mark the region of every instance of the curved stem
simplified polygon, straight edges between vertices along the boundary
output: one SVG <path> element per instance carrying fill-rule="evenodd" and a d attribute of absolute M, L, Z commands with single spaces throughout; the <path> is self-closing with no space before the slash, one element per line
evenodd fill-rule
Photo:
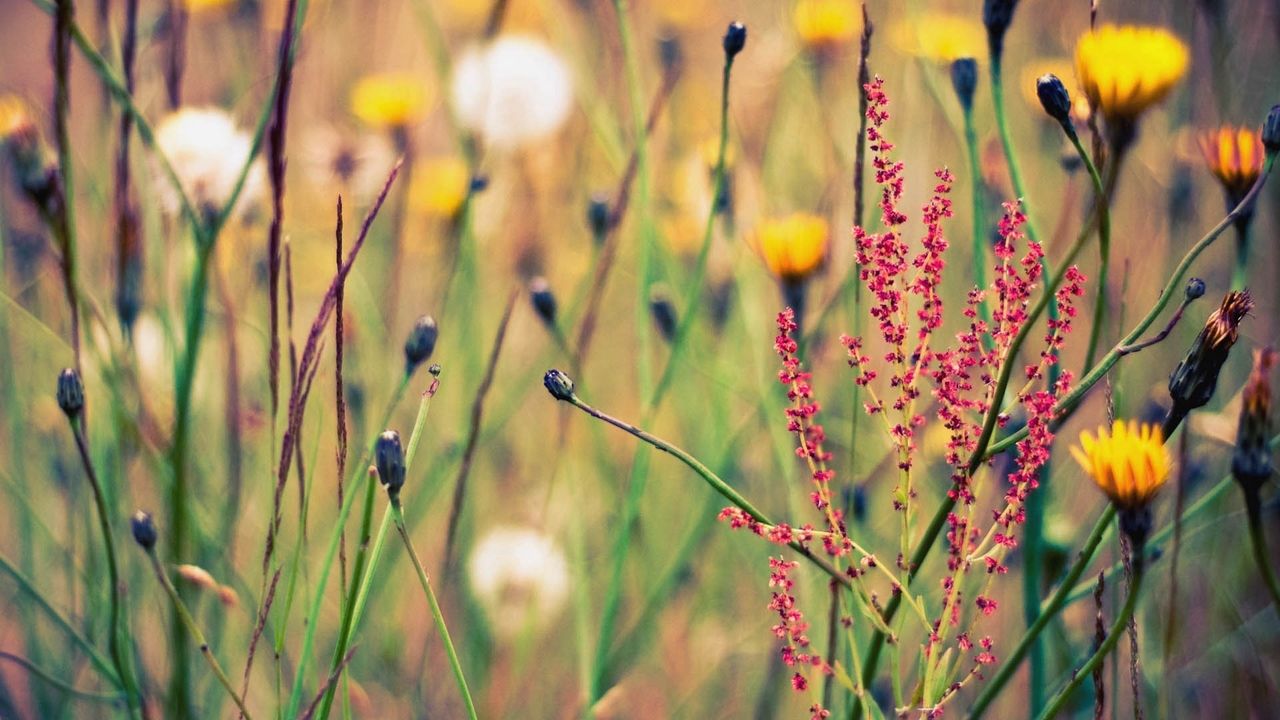
<path fill-rule="evenodd" d="M 1133 581 L 1126 601 L 1110 628 L 1104 641 L 1083 666 L 1076 671 L 1072 680 L 1060 691 L 1055 695 L 1043 712 L 1038 715 L 1038 720 L 1047 720 L 1053 717 L 1063 709 L 1073 692 L 1081 686 L 1092 674 L 1115 647 L 1120 638 L 1124 635 L 1130 618 L 1134 613 L 1144 574 L 1141 549 L 1135 547 Z"/>
<path fill-rule="evenodd" d="M 1098 218 L 1099 250 L 1099 272 L 1095 282 L 1096 292 L 1094 315 L 1085 357 L 1084 368 L 1092 367 L 1105 320 L 1106 300 L 1110 262 L 1110 244 L 1111 236 L 1110 205 L 1118 175 L 1121 157 L 1117 153 L 1109 167 L 1105 184 L 1091 158 L 1072 126 L 1068 125 L 1063 128 L 1086 168 L 1094 188 L 1096 209 Z"/>
<path fill-rule="evenodd" d="M 397 528 L 413 564 L 419 581 L 427 597 L 433 618 L 442 638 L 452 671 L 467 710 L 468 716 L 472 720 L 477 720 L 477 712 L 456 651 L 447 627 L 440 607 L 431 585 L 406 529 L 399 498 L 392 496 L 391 501 L 392 514 Z"/>

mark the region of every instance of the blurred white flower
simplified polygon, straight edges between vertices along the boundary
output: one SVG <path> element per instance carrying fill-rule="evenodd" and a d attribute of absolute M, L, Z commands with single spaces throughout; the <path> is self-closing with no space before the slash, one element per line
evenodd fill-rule
<path fill-rule="evenodd" d="M 455 67 L 452 83 L 452 93 L 454 108 L 463 126 L 482 135 L 486 142 L 499 149 L 514 149 L 552 135 L 564 124 L 572 108 L 573 90 L 569 69 L 561 58 L 542 41 L 522 36 L 504 36 L 485 46 L 466 51 Z"/>
<path fill-rule="evenodd" d="M 570 577 L 568 563 L 562 550 L 553 539 L 535 529 L 519 527 L 499 527 L 490 531 L 473 549 L 468 562 L 468 573 L 473 593 L 485 611 L 496 634 L 503 638 L 511 638 L 527 627 L 541 629 L 547 627 L 563 608 L 568 597 Z"/>
<path fill-rule="evenodd" d="M 194 205 L 197 212 L 208 214 L 219 211 L 229 200 L 251 150 L 251 137 L 237 127 L 233 119 L 225 112 L 216 108 L 183 108 L 165 117 L 156 128 L 156 142 L 159 150 L 171 165 L 183 190 Z M 253 163 L 235 207 L 233 216 L 242 217 L 260 201 L 265 187 L 265 173 L 262 161 L 259 157 Z M 181 215 L 181 199 L 169 178 L 157 162 L 157 190 L 163 209 L 172 216 Z"/>
<path fill-rule="evenodd" d="M 354 133 L 327 125 L 319 125 L 305 131 L 302 142 L 302 159 L 308 178 L 330 195 L 348 187 L 356 202 L 362 204 L 373 199 L 380 192 L 396 159 L 395 150 L 390 140 L 381 133 Z"/>

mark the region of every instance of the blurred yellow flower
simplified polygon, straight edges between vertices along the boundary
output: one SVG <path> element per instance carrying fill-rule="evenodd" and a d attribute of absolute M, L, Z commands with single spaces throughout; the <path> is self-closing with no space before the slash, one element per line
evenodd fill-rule
<path fill-rule="evenodd" d="M 194 14 L 218 10 L 234 4 L 235 0 L 182 0 L 182 5 L 189 13 Z"/>
<path fill-rule="evenodd" d="M 655 14 L 662 24 L 679 29 L 686 29 L 699 24 L 709 16 L 710 10 L 708 0 L 655 0 L 653 7 Z"/>
<path fill-rule="evenodd" d="M 1237 201 L 1245 195 L 1257 179 L 1261 171 L 1265 152 L 1262 144 L 1260 132 L 1254 128 L 1223 126 L 1216 130 L 1206 132 L 1199 137 L 1199 144 L 1208 168 L 1221 183 L 1231 197 Z"/>
<path fill-rule="evenodd" d="M 29 110 L 26 103 L 16 95 L 0 95 L 0 142 L 4 141 L 14 134 L 31 126 L 31 120 Z"/>
<path fill-rule="evenodd" d="M 754 242 L 769 271 L 784 281 L 797 282 L 805 279 L 819 269 L 825 261 L 829 239 L 828 223 L 823 217 L 805 213 L 796 213 L 785 217 L 765 220 L 755 229 Z"/>
<path fill-rule="evenodd" d="M 1109 434 L 1105 428 L 1099 429 L 1096 439 L 1088 430 L 1081 433 L 1079 446 L 1071 447 L 1072 454 L 1100 488 L 1118 508 L 1129 510 L 1141 509 L 1151 501 L 1167 480 L 1172 467 L 1172 461 L 1164 445 L 1161 431 L 1156 425 L 1131 421 L 1125 422 L 1116 420 Z"/>
<path fill-rule="evenodd" d="M 365 76 L 358 81 L 351 93 L 351 110 L 359 119 L 372 126 L 383 128 L 403 128 L 425 117 L 428 106 L 434 98 L 431 88 L 421 78 L 409 73 L 382 73 Z"/>
<path fill-rule="evenodd" d="M 466 163 L 460 158 L 452 156 L 444 156 L 427 159 L 415 165 L 409 193 L 410 205 L 413 210 L 424 215 L 451 218 L 460 210 L 467 196 L 470 179 L 470 175 Z"/>
<path fill-rule="evenodd" d="M 1148 108 L 1164 99 L 1185 74 L 1189 63 L 1189 51 L 1184 43 L 1166 30 L 1154 27 L 1108 25 L 1081 36 L 1075 51 L 1076 76 L 1092 106 L 1101 112 L 1108 121 L 1132 121 Z"/>
<path fill-rule="evenodd" d="M 916 19 L 898 20 L 890 29 L 890 40 L 902 52 L 925 59 L 948 63 L 962 57 L 984 58 L 986 47 L 986 29 L 975 17 L 942 13 L 928 13 Z"/>
<path fill-rule="evenodd" d="M 798 0 L 794 8 L 792 19 L 797 34 L 804 44 L 813 49 L 823 49 L 830 48 L 850 40 L 862 30 L 862 19 L 861 14 L 855 3 L 845 0 Z"/>

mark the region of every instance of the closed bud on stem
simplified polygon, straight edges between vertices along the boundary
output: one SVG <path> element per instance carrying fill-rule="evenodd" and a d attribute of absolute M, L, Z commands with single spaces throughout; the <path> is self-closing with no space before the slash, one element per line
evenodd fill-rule
<path fill-rule="evenodd" d="M 1206 291 L 1206 285 L 1204 281 L 1197 277 L 1193 277 L 1188 282 L 1185 289 L 1185 297 L 1188 302 L 1198 299 L 1204 295 Z"/>
<path fill-rule="evenodd" d="M 72 368 L 65 368 L 60 373 L 57 381 L 56 398 L 59 406 L 70 420 L 78 417 L 84 408 L 84 390 L 82 381 L 78 372 Z"/>
<path fill-rule="evenodd" d="M 669 291 L 663 285 L 656 285 L 651 289 L 649 302 L 651 314 L 660 334 L 666 342 L 670 343 L 674 340 L 677 329 L 677 316 L 675 306 Z"/>
<path fill-rule="evenodd" d="M 565 373 L 557 369 L 549 369 L 544 376 L 544 385 L 553 398 L 562 401 L 569 401 L 573 399 L 574 395 L 574 383 Z"/>
<path fill-rule="evenodd" d="M 984 0 L 983 11 L 983 22 L 986 27 L 988 36 L 988 44 L 993 64 L 1000 62 L 1003 50 L 1004 37 L 1011 23 L 1018 0 Z"/>
<path fill-rule="evenodd" d="M 1269 440 L 1272 433 L 1270 373 L 1276 361 L 1277 354 L 1275 349 L 1269 347 L 1255 352 L 1253 369 L 1243 391 L 1243 400 L 1231 465 L 1233 477 L 1241 484 L 1246 496 L 1258 494 L 1263 483 L 1271 477 L 1274 471 Z"/>
<path fill-rule="evenodd" d="M 557 302 L 548 282 L 545 278 L 539 276 L 531 280 L 529 284 L 529 292 L 532 305 L 537 315 L 549 327 L 556 326 L 557 308 Z"/>
<path fill-rule="evenodd" d="M 966 57 L 955 60 L 951 66 L 951 81 L 962 108 L 966 113 L 972 111 L 973 99 L 977 84 L 977 64 L 975 58 Z"/>
<path fill-rule="evenodd" d="M 1212 313 L 1187 354 L 1171 374 L 1169 388 L 1172 404 L 1164 429 L 1164 436 L 1168 438 L 1187 413 L 1208 403 L 1215 391 L 1220 371 L 1238 337 L 1239 325 L 1255 305 L 1248 290 L 1228 292 L 1218 309 Z"/>
<path fill-rule="evenodd" d="M 429 315 L 424 315 L 417 320 L 409 334 L 404 347 L 406 362 L 406 374 L 411 374 L 418 366 L 432 355 L 438 338 L 438 329 L 435 319 Z"/>
<path fill-rule="evenodd" d="M 1048 115 L 1060 123 L 1068 133 L 1074 132 L 1071 116 L 1072 102 L 1069 93 L 1060 78 L 1050 72 L 1038 78 L 1036 82 L 1036 92 L 1043 108 Z"/>
<path fill-rule="evenodd" d="M 683 65 L 684 57 L 679 38 L 673 34 L 660 38 L 658 46 L 660 59 L 664 72 L 670 74 L 679 72 Z"/>
<path fill-rule="evenodd" d="M 745 25 L 736 21 L 729 24 L 723 37 L 722 44 L 727 61 L 731 61 L 744 49 L 747 38 L 747 29 Z"/>
<path fill-rule="evenodd" d="M 1264 122 L 1261 133 L 1262 142 L 1267 154 L 1273 156 L 1280 152 L 1280 103 L 1271 108 Z"/>
<path fill-rule="evenodd" d="M 131 519 L 131 528 L 134 539 L 141 547 L 148 551 L 153 549 L 157 540 L 157 532 L 152 515 L 142 510 L 137 510 Z"/>
<path fill-rule="evenodd" d="M 595 195 L 590 200 L 587 211 L 587 221 L 594 240 L 597 245 L 602 244 L 610 224 L 610 208 L 608 199 L 602 195 Z"/>
<path fill-rule="evenodd" d="M 385 487 L 392 498 L 397 498 L 405 480 L 405 461 L 399 433 L 393 430 L 387 430 L 380 435 L 375 446 L 375 463 L 381 482 Z"/>

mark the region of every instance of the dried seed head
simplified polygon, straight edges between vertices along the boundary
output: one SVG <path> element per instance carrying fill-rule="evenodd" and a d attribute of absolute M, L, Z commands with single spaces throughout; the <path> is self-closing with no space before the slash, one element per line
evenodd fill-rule
<path fill-rule="evenodd" d="M 975 58 L 965 57 L 954 61 L 951 66 L 951 76 L 952 84 L 962 107 L 966 112 L 972 110 L 973 99 L 977 83 L 977 64 Z"/>
<path fill-rule="evenodd" d="M 540 276 L 532 279 L 529 284 L 530 299 L 536 313 L 543 322 L 549 327 L 554 327 L 556 323 L 557 309 L 556 299 L 547 280 Z"/>
<path fill-rule="evenodd" d="M 409 334 L 404 347 L 406 362 L 406 373 L 411 374 L 419 365 L 430 357 L 434 350 L 438 336 L 438 329 L 435 319 L 429 315 L 424 315 L 417 320 Z"/>
<path fill-rule="evenodd" d="M 73 419 L 79 416 L 84 406 L 84 390 L 82 381 L 78 372 L 72 368 L 65 368 L 60 372 L 57 382 L 56 396 L 58 404 L 68 418 Z"/>
<path fill-rule="evenodd" d="M 731 61 L 744 49 L 747 38 L 747 28 L 740 22 L 735 21 L 729 24 L 723 37 L 722 44 L 727 60 Z"/>
<path fill-rule="evenodd" d="M 549 369 L 544 376 L 544 385 L 550 394 L 556 399 L 562 401 L 570 401 L 574 396 L 574 384 L 568 375 L 557 369 Z"/>
<path fill-rule="evenodd" d="M 650 308 L 653 319 L 663 339 L 669 343 L 673 342 L 677 329 L 677 316 L 675 306 L 669 291 L 663 285 L 655 285 L 650 291 Z"/>
<path fill-rule="evenodd" d="M 1280 152 L 1280 103 L 1271 108 L 1264 122 L 1261 133 L 1262 141 L 1266 152 L 1270 155 L 1274 155 Z"/>
<path fill-rule="evenodd" d="M 387 430 L 380 435 L 375 446 L 375 463 L 382 484 L 386 487 L 388 494 L 394 498 L 398 495 L 405 481 L 405 461 L 399 433 L 393 430 Z"/>
<path fill-rule="evenodd" d="M 1232 473 L 1247 493 L 1257 494 L 1262 484 L 1273 475 L 1274 469 L 1269 441 L 1272 433 L 1271 424 L 1271 395 L 1270 374 L 1278 355 L 1272 347 L 1255 352 L 1253 369 L 1243 391 L 1243 401 L 1232 459 Z"/>
<path fill-rule="evenodd" d="M 1060 78 L 1050 72 L 1038 78 L 1036 82 L 1036 91 L 1043 108 L 1048 115 L 1059 122 L 1066 129 L 1072 128 L 1071 111 L 1072 103 L 1069 93 Z"/>
<path fill-rule="evenodd" d="M 157 532 L 152 515 L 139 509 L 131 518 L 131 528 L 134 539 L 140 546 L 149 551 L 153 549 L 157 540 Z"/>
<path fill-rule="evenodd" d="M 1187 354 L 1171 374 L 1169 388 L 1173 406 L 1172 415 L 1182 414 L 1203 406 L 1210 400 L 1215 390 L 1219 373 L 1238 337 L 1239 324 L 1255 305 L 1248 290 L 1228 292 L 1218 309 L 1212 313 Z"/>

